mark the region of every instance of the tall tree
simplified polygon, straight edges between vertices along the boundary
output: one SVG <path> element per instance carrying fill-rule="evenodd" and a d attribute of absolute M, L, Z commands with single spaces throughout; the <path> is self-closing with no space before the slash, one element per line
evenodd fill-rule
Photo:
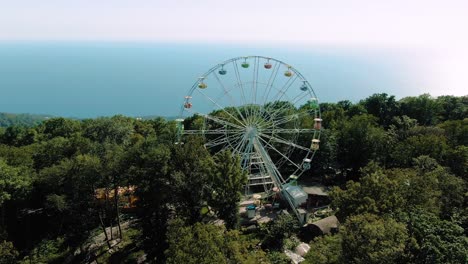
<path fill-rule="evenodd" d="M 80 122 L 75 120 L 62 118 L 54 118 L 44 121 L 44 122 L 40 127 L 40 128 L 45 136 L 50 139 L 50 138 L 57 137 L 70 137 L 72 134 L 77 132 L 81 130 L 80 123 Z"/>
<path fill-rule="evenodd" d="M 304 264 L 337 264 L 344 263 L 342 253 L 343 255 L 342 244 L 342 237 L 341 233 L 333 235 L 327 235 L 315 238 L 310 244 L 311 248 L 305 257 L 305 261 Z"/>
<path fill-rule="evenodd" d="M 166 236 L 168 222 L 173 214 L 175 198 L 173 184 L 169 173 L 171 168 L 170 164 L 171 156 L 171 152 L 170 147 L 159 144 L 155 138 L 149 138 L 139 142 L 127 150 L 125 159 L 129 168 L 127 174 L 133 176 L 128 178 L 129 184 L 137 186 L 136 195 L 139 198 L 138 203 L 139 209 L 138 214 L 141 219 L 143 235 L 142 236 L 143 244 L 149 260 L 154 260 L 158 263 L 162 263 L 164 259 L 164 251 L 167 247 Z"/>
<path fill-rule="evenodd" d="M 241 198 L 241 192 L 247 181 L 247 176 L 245 171 L 241 168 L 239 156 L 232 156 L 231 152 L 225 151 L 217 154 L 214 158 L 214 165 L 213 172 L 210 179 L 211 183 L 212 195 L 210 203 L 216 210 L 220 218 L 224 220 L 228 229 L 238 228 L 239 223 L 239 215 L 238 204 Z"/>
<path fill-rule="evenodd" d="M 350 217 L 346 222 L 342 231 L 342 242 L 344 263 L 381 264 L 399 263 L 400 260 L 405 250 L 406 241 L 409 239 L 405 225 L 390 218 L 381 218 L 375 215 L 369 214 L 363 214 Z"/>
<path fill-rule="evenodd" d="M 411 263 L 434 263 L 438 264 L 447 263 L 459 264 L 464 263 L 468 260 L 468 239 L 464 233 L 463 228 L 451 221 L 440 220 L 436 215 L 421 209 L 417 209 L 406 214 L 406 220 L 408 228 L 408 232 L 411 237 L 411 243 L 409 243 L 405 254 L 407 258 L 404 262 Z"/>
<path fill-rule="evenodd" d="M 206 204 L 207 200 L 210 196 L 209 192 L 211 187 L 210 176 L 213 166 L 213 161 L 209 153 L 204 146 L 200 138 L 189 138 L 185 143 L 173 146 L 172 151 L 171 163 L 172 167 L 171 181 L 174 188 L 174 193 L 176 197 L 173 203 L 176 207 L 179 217 L 186 219 L 188 224 L 193 224 L 200 221 L 202 217 L 201 210 Z"/>
<path fill-rule="evenodd" d="M 438 119 L 438 114 L 441 108 L 434 98 L 433 98 L 428 94 L 424 94 L 417 97 L 406 97 L 400 100 L 401 108 L 401 114 L 406 115 L 417 120 L 419 124 L 426 125 L 433 125 L 437 123 Z"/>
<path fill-rule="evenodd" d="M 260 249 L 256 249 L 255 245 L 258 241 L 241 237 L 237 230 L 227 231 L 222 227 L 209 224 L 198 223 L 188 226 L 178 219 L 171 222 L 168 232 L 168 242 L 169 246 L 165 253 L 167 257 L 167 263 L 230 263 L 261 263 L 268 263 L 265 252 Z"/>
<path fill-rule="evenodd" d="M 391 123 L 394 116 L 398 115 L 399 111 L 399 105 L 394 96 L 390 96 L 385 93 L 375 94 L 365 99 L 360 102 L 365 108 L 368 114 L 370 114 L 378 118 L 378 123 L 384 127 L 388 127 Z"/>
<path fill-rule="evenodd" d="M 338 161 L 343 168 L 351 168 L 355 174 L 359 169 L 367 164 L 371 160 L 385 159 L 385 155 L 381 154 L 387 152 L 389 147 L 387 143 L 389 139 L 388 136 L 383 129 L 378 127 L 376 123 L 376 118 L 370 115 L 363 115 L 359 116 L 355 116 L 349 120 L 342 123 L 338 131 L 337 146 L 338 147 L 337 156 Z"/>
<path fill-rule="evenodd" d="M 447 96 L 440 96 L 436 98 L 436 101 L 440 107 L 440 110 L 438 114 L 439 121 L 454 120 L 460 120 L 464 119 L 468 117 L 468 96 L 464 96 L 460 97 L 445 95 Z"/>

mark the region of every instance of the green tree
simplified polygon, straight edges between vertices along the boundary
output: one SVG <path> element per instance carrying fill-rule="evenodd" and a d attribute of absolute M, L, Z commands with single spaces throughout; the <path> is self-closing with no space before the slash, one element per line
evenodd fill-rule
<path fill-rule="evenodd" d="M 131 136 L 134 131 L 133 119 L 119 115 L 108 118 L 100 118 L 92 120 L 84 120 L 84 135 L 89 138 L 95 141 L 102 143 L 106 141 L 119 144 L 124 144 L 129 142 Z"/>
<path fill-rule="evenodd" d="M 468 118 L 463 119 L 465 120 L 450 120 L 440 124 L 437 126 L 443 129 L 447 138 L 448 143 L 453 147 L 460 146 L 458 145 L 463 145 L 468 146 L 468 137 L 465 135 L 468 135 Z"/>
<path fill-rule="evenodd" d="M 339 129 L 342 122 L 344 122 L 347 118 L 345 111 L 342 107 L 336 104 L 330 103 L 322 103 L 320 104 L 321 114 L 323 121 L 322 123 L 325 128 Z"/>
<path fill-rule="evenodd" d="M 12 264 L 17 263 L 16 260 L 19 254 L 11 242 L 6 241 L 2 240 L 4 241 L 0 241 L 0 264 Z"/>
<path fill-rule="evenodd" d="M 229 263 L 243 263 L 247 264 L 254 263 L 268 263 L 268 257 L 264 251 L 258 248 L 259 240 L 245 235 L 241 233 L 237 230 L 231 230 L 224 233 L 225 245 L 221 248 L 223 251 Z"/>
<path fill-rule="evenodd" d="M 450 168 L 453 173 L 461 177 L 466 181 L 468 180 L 468 146 L 457 146 L 457 147 L 449 149 L 446 154 L 446 160 L 444 164 L 445 165 L 446 165 Z"/>
<path fill-rule="evenodd" d="M 80 122 L 75 120 L 63 118 L 59 118 L 55 118 L 49 119 L 43 122 L 41 126 L 42 133 L 48 138 L 58 137 L 62 137 L 66 138 L 71 136 L 72 134 L 81 131 Z"/>
<path fill-rule="evenodd" d="M 49 209 L 49 219 L 51 223 L 51 233 L 57 235 L 62 234 L 66 234 L 67 241 L 72 245 L 76 245 L 89 235 L 90 230 L 97 227 L 97 222 L 98 216 L 95 204 L 95 187 L 100 179 L 100 170 L 101 164 L 98 157 L 89 155 L 79 155 L 71 159 L 65 159 L 58 164 L 44 169 L 41 171 L 35 183 L 38 192 L 43 196 L 41 199 L 45 207 Z"/>
<path fill-rule="evenodd" d="M 224 243 L 222 234 L 223 230 L 217 226 L 198 223 L 192 226 L 184 226 L 182 222 L 172 222 L 169 228 L 167 237 L 169 246 L 166 252 L 167 259 L 166 263 L 172 263 L 176 264 L 181 263 L 227 263 L 224 255 L 220 247 Z"/>
<path fill-rule="evenodd" d="M 115 223 L 118 229 L 119 237 L 122 238 L 122 231 L 120 223 L 119 196 L 119 187 L 126 186 L 128 185 L 128 178 L 126 174 L 128 167 L 126 162 L 123 146 L 107 142 L 102 145 L 103 149 L 101 151 L 101 159 L 100 159 L 102 166 L 100 167 L 101 183 L 100 187 L 104 188 L 107 191 L 113 193 L 113 200 L 108 202 L 113 205 L 108 207 L 106 213 L 107 217 L 110 222 L 111 230 Z M 113 234 L 111 231 L 111 238 L 113 238 Z"/>
<path fill-rule="evenodd" d="M 455 96 L 440 96 L 435 99 L 437 103 L 440 107 L 439 116 L 438 116 L 441 121 L 452 120 L 460 120 L 468 117 L 468 96 L 457 97 Z"/>
<path fill-rule="evenodd" d="M 468 259 L 468 239 L 464 233 L 463 228 L 451 221 L 440 220 L 437 216 L 421 209 L 417 209 L 410 212 L 406 217 L 408 232 L 412 239 L 412 242 L 408 244 L 407 253 L 408 258 L 405 262 L 412 263 L 455 263 L 459 264 L 466 263 Z"/>
<path fill-rule="evenodd" d="M 198 138 L 192 138 L 187 140 L 184 144 L 175 145 L 172 149 L 171 164 L 172 168 L 171 179 L 175 196 L 173 203 L 176 206 L 179 217 L 186 219 L 188 224 L 193 224 L 200 221 L 202 217 L 201 210 L 211 196 L 210 190 L 211 186 L 210 177 L 214 163 L 209 153 L 203 145 L 203 142 Z"/>
<path fill-rule="evenodd" d="M 241 169 L 240 162 L 240 158 L 237 156 L 232 156 L 231 152 L 227 151 L 216 154 L 214 158 L 214 166 L 210 181 L 212 185 L 212 196 L 209 203 L 215 208 L 220 218 L 224 220 L 227 228 L 230 229 L 237 228 L 239 224 L 239 213 L 238 204 L 241 198 L 241 192 L 244 186 L 247 182 L 247 177 L 246 172 Z"/>
<path fill-rule="evenodd" d="M 448 151 L 449 147 L 446 142 L 446 138 L 442 135 L 432 134 L 417 134 L 419 135 L 410 136 L 404 140 L 397 143 L 397 144 L 390 155 L 393 159 L 393 161 L 396 166 L 407 167 L 411 165 L 414 158 L 424 155 L 430 156 L 438 161 L 443 162 Z"/>
<path fill-rule="evenodd" d="M 463 207 L 466 185 L 463 180 L 449 173 L 434 160 L 427 156 L 423 156 L 415 159 L 416 168 L 410 169 L 397 169 L 383 170 L 371 163 L 362 170 L 363 176 L 359 182 L 355 182 L 351 181 L 347 182 L 345 189 L 335 187 L 330 194 L 332 201 L 332 206 L 338 209 L 337 216 L 341 219 L 357 214 L 370 213 L 382 216 L 389 216 L 391 217 L 403 212 L 407 212 L 415 208 L 423 208 L 429 212 L 436 214 L 442 213 L 446 218 L 452 217 L 459 213 Z"/>
<path fill-rule="evenodd" d="M 375 94 L 365 99 L 360 102 L 365 108 L 368 114 L 370 114 L 378 118 L 378 123 L 384 127 L 388 127 L 391 123 L 394 116 L 398 115 L 399 111 L 399 105 L 394 96 L 388 96 L 385 92 L 380 94 Z"/>
<path fill-rule="evenodd" d="M 262 228 L 262 233 L 264 234 L 264 238 L 262 243 L 262 247 L 275 250 L 282 250 L 285 239 L 290 237 L 294 234 L 299 230 L 299 223 L 296 218 L 289 214 L 280 214 L 275 220 L 268 223 Z"/>
<path fill-rule="evenodd" d="M 359 116 L 355 116 L 348 121 L 343 122 L 338 133 L 337 143 L 338 147 L 337 156 L 338 161 L 343 168 L 352 168 L 355 174 L 359 169 L 367 164 L 370 160 L 383 158 L 386 156 L 381 153 L 386 153 L 389 146 L 388 146 L 387 142 L 389 139 L 385 131 L 377 126 L 376 122 L 376 118 L 370 115 L 363 115 Z"/>
<path fill-rule="evenodd" d="M 20 264 L 39 263 L 49 263 L 54 264 L 65 263 L 71 260 L 66 258 L 71 252 L 64 238 L 60 237 L 56 239 L 45 239 L 39 242 L 31 251 L 29 255 L 25 257 L 19 262 Z"/>
<path fill-rule="evenodd" d="M 65 138 L 61 137 L 55 137 L 50 140 L 46 141 L 41 141 L 37 147 L 36 152 L 33 154 L 34 166 L 37 170 L 54 165 L 58 164 L 63 160 L 67 158 L 71 158 L 75 153 L 75 149 L 71 145 L 69 140 Z"/>
<path fill-rule="evenodd" d="M 388 214 L 392 214 L 400 211 L 405 202 L 404 198 L 399 191 L 402 185 L 399 181 L 389 178 L 381 168 L 374 163 L 371 163 L 362 170 L 363 176 L 359 182 L 348 181 L 344 190 L 336 186 L 330 194 L 332 201 L 332 206 L 338 209 L 337 216 L 341 219 L 345 219 L 350 216 L 360 214 L 369 213 L 381 215 Z"/>
<path fill-rule="evenodd" d="M 32 168 L 33 166 L 33 158 L 32 158 L 35 148 L 34 146 L 29 146 L 17 147 L 0 144 L 0 157 L 4 159 L 9 165 L 17 167 L 25 167 Z"/>
<path fill-rule="evenodd" d="M 10 126 L 6 128 L 4 132 L 1 135 L 0 139 L 0 143 L 1 143 L 12 146 L 20 146 L 29 145 L 37 141 L 37 132 L 33 129 L 22 126 L 14 125 L 15 126 Z"/>
<path fill-rule="evenodd" d="M 436 200 L 439 207 L 442 219 L 450 220 L 457 216 L 463 210 L 465 199 L 465 194 L 468 192 L 466 182 L 462 179 L 449 173 L 447 169 L 442 167 L 433 159 L 427 156 L 422 156 L 415 159 L 415 167 L 418 169 L 420 178 L 423 180 L 417 184 L 420 185 L 424 184 L 422 181 L 427 182 L 432 182 L 431 190 L 440 193 Z M 425 192 L 431 191 L 426 188 Z"/>
<path fill-rule="evenodd" d="M 304 264 L 336 264 L 343 263 L 342 240 L 342 234 L 336 234 L 334 235 L 327 235 L 315 238 L 310 244 L 310 249 L 305 258 Z"/>
<path fill-rule="evenodd" d="M 137 212 L 141 222 L 143 237 L 142 235 L 143 244 L 150 260 L 156 259 L 156 263 L 164 261 L 164 252 L 167 248 L 166 235 L 168 222 L 174 211 L 174 206 L 176 195 L 174 195 L 174 186 L 173 181 L 169 173 L 171 169 L 170 161 L 171 159 L 171 149 L 167 146 L 159 144 L 153 136 L 132 146 L 127 150 L 125 159 L 128 166 L 127 174 L 132 176 L 127 178 L 130 185 L 137 185 L 136 195 L 139 199 L 138 206 L 142 209 Z"/>
<path fill-rule="evenodd" d="M 13 167 L 8 165 L 4 160 L 0 158 L 0 209 L 4 203 L 12 198 L 16 199 L 20 199 L 20 197 L 25 197 L 31 186 L 32 178 L 28 171 L 23 168 L 19 167 Z"/>
<path fill-rule="evenodd" d="M 401 114 L 406 115 L 417 120 L 419 124 L 426 125 L 434 125 L 437 123 L 438 115 L 441 111 L 441 106 L 428 94 L 424 94 L 417 97 L 407 97 L 403 98 L 399 101 L 401 106 Z"/>
<path fill-rule="evenodd" d="M 398 263 L 405 250 L 406 241 L 408 240 L 408 235 L 404 224 L 397 222 L 390 218 L 381 218 L 375 215 L 369 214 L 363 214 L 350 217 L 346 222 L 342 231 L 342 246 L 344 263 L 362 263 L 369 264 L 374 263 L 378 264 L 387 263 Z"/>
<path fill-rule="evenodd" d="M 225 228 L 209 224 L 196 223 L 190 226 L 185 226 L 183 222 L 179 220 L 175 220 L 170 223 L 168 234 L 168 242 L 169 246 L 165 253 L 167 257 L 166 263 L 253 263 L 268 263 L 266 255 L 263 251 L 254 248 L 255 241 L 251 241 L 245 238 L 241 237 L 237 230 L 225 232 Z"/>

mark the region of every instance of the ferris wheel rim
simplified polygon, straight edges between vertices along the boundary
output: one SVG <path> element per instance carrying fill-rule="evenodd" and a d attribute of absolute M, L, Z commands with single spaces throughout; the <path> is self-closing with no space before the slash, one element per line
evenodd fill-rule
<path fill-rule="evenodd" d="M 296 69 L 290 65 L 280 60 L 274 58 L 262 56 L 244 56 L 242 57 L 237 57 L 226 60 L 214 66 L 207 71 L 193 85 L 186 96 L 194 96 L 196 89 L 202 96 L 204 92 L 199 87 L 200 80 L 206 79 L 213 74 L 218 81 L 219 81 L 216 71 L 220 69 L 223 70 L 226 65 L 240 61 L 246 61 L 253 58 L 257 68 L 257 71 L 260 59 L 267 60 L 267 62 L 273 62 L 278 69 L 284 66 L 294 74 L 294 80 L 298 79 L 310 88 L 307 91 L 311 98 L 315 98 L 318 105 L 318 98 L 312 86 L 302 74 Z M 303 161 L 299 163 L 289 160 L 288 155 L 285 155 L 284 163 L 288 160 L 298 168 L 294 171 L 294 175 L 300 176 L 305 170 L 303 166 L 306 160 L 311 160 L 315 156 L 316 150 L 312 150 L 298 145 L 292 142 L 286 143 L 288 140 L 274 137 L 277 142 L 288 145 L 287 151 L 290 157 L 290 152 L 296 149 L 306 152 Z M 232 118 L 237 119 L 231 114 L 224 110 L 229 107 L 232 107 L 238 111 L 242 118 L 242 115 L 237 108 L 246 106 L 244 105 L 238 106 L 234 105 L 230 105 L 223 108 L 219 105 L 219 109 L 212 110 L 210 113 L 202 114 L 201 115 L 209 119 L 211 118 L 210 114 L 214 111 L 223 111 L 231 116 Z M 239 137 L 235 137 L 242 140 L 238 145 L 232 146 L 230 142 L 226 142 L 230 145 L 234 152 L 239 149 L 238 153 L 242 155 L 242 144 L 246 143 Z M 228 125 L 241 131 L 241 127 L 246 124 L 241 123 L 246 120 L 237 120 L 238 124 L 228 124 Z M 181 105 L 180 117 L 184 117 L 184 112 L 190 112 Z M 321 114 L 320 107 L 317 107 L 315 116 L 321 119 Z M 263 135 L 259 134 L 259 138 L 268 146 L 270 141 L 265 141 L 265 138 L 262 138 Z M 317 133 L 312 131 L 314 134 L 313 138 L 320 139 L 320 131 Z M 271 149 L 281 154 L 282 153 L 271 145 Z M 217 101 L 210 97 L 210 99 L 215 105 Z M 294 141 L 299 137 L 299 133 L 296 133 Z M 241 86 L 245 84 L 244 82 L 238 82 Z M 235 88 L 233 86 L 231 89 L 226 91 L 229 92 Z M 284 88 L 277 88 L 280 92 Z M 284 92 L 279 99 L 281 99 L 285 94 Z M 254 81 L 254 85 L 258 85 L 258 83 Z M 307 113 L 307 111 L 299 113 L 302 114 Z M 220 121 L 226 125 L 226 121 Z M 288 122 L 292 120 L 287 120 L 283 122 Z M 294 121 L 298 122 L 299 118 Z M 275 165 L 280 162 L 278 161 Z M 271 85 L 273 88 L 273 83 Z M 270 135 L 270 140 L 272 140 Z"/>
<path fill-rule="evenodd" d="M 244 59 L 245 60 L 251 58 L 259 58 L 264 59 L 268 61 L 273 61 L 281 64 L 287 66 L 292 71 L 293 71 L 296 76 L 300 77 L 303 82 L 312 89 L 309 90 L 317 101 L 318 104 L 319 102 L 318 98 L 313 87 L 305 77 L 295 68 L 289 64 L 275 58 L 258 55 L 250 55 L 248 56 L 242 56 L 236 57 L 229 59 L 217 64 L 211 68 L 198 78 L 204 78 L 214 72 L 221 67 L 221 69 L 225 65 L 232 62 Z M 188 93 L 189 95 L 193 94 L 193 91 L 196 90 L 199 82 L 197 80 L 190 89 Z M 184 109 L 182 105 L 180 112 L 181 117 Z M 318 107 L 318 116 L 321 117 L 321 111 Z"/>

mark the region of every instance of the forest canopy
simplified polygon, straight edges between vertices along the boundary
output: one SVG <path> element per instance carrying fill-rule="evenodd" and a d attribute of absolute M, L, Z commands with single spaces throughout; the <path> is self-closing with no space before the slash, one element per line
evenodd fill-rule
<path fill-rule="evenodd" d="M 205 148 L 201 137 L 187 137 L 184 144 L 174 144 L 177 140 L 175 121 L 158 118 L 143 120 L 119 115 L 111 117 L 80 120 L 57 117 L 46 119 L 0 114 L 0 252 L 0 263 L 76 263 L 94 261 L 132 263 L 141 260 L 151 263 L 208 263 L 215 259 L 220 263 L 289 263 L 282 250 L 296 242 L 298 228 L 294 218 L 285 216 L 251 233 L 239 225 L 238 204 L 246 177 L 240 166 L 240 158 L 225 152 L 215 155 Z M 468 259 L 468 97 L 445 96 L 433 97 L 427 94 L 396 100 L 393 95 L 375 94 L 356 103 L 348 101 L 320 104 L 323 125 L 320 149 L 312 162 L 312 169 L 301 177 L 314 179 L 331 188 L 331 205 L 342 225 L 338 233 L 319 237 L 309 242 L 311 249 L 305 257 L 305 263 L 467 263 Z M 226 224 L 217 226 L 205 222 L 207 208 Z M 121 202 L 119 197 L 124 197 L 136 207 L 128 214 L 128 205 Z M 106 244 L 102 247 L 92 240 L 100 235 Z M 197 119 L 193 118 L 188 125 L 196 126 Z M 303 120 L 303 124 L 312 124 L 311 120 Z M 116 249 L 112 241 L 120 241 Z"/>

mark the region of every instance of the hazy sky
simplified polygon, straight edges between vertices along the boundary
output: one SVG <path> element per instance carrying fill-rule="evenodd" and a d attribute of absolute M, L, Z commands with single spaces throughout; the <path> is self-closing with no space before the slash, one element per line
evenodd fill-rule
<path fill-rule="evenodd" d="M 397 0 L 389 1 L 367 0 L 302 0 L 298 1 L 250 0 L 223 1 L 219 0 L 182 1 L 136 0 L 78 0 L 74 1 L 52 0 L 0 0 L 0 39 L 9 40 L 141 40 L 164 41 L 266 43 L 273 42 L 310 44 L 404 46 L 411 45 L 437 47 L 441 45 L 448 46 L 460 46 L 468 44 L 466 25 L 468 25 L 468 0 Z"/>
<path fill-rule="evenodd" d="M 375 53 L 379 54 L 379 61 L 388 56 L 388 63 L 394 66 L 390 71 L 405 71 L 415 77 L 413 95 L 428 92 L 434 95 L 449 94 L 468 95 L 468 0 L 394 0 L 390 1 L 376 0 L 301 0 L 297 1 L 253 0 L 201 0 L 197 1 L 167 0 L 77 0 L 73 1 L 57 0 L 0 0 L 0 43 L 33 42 L 41 41 L 92 42 L 144 42 L 218 45 L 218 48 L 237 45 L 247 50 L 251 47 L 275 47 L 275 51 L 283 54 L 288 50 L 308 49 L 312 52 L 331 53 L 335 50 L 346 51 L 348 55 L 356 49 L 358 55 L 369 58 Z M 322 57 L 323 64 L 327 64 L 326 57 Z M 336 60 L 337 54 L 332 54 L 331 58 Z M 288 60 L 287 54 L 281 59 Z M 218 61 L 228 59 L 219 57 Z"/>

